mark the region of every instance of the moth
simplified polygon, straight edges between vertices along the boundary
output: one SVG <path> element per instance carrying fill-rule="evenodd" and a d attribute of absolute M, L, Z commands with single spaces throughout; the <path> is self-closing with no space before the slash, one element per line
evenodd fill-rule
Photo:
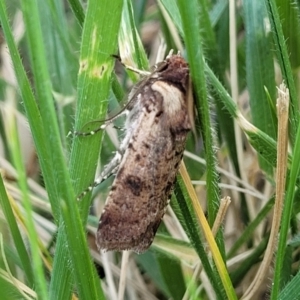
<path fill-rule="evenodd" d="M 96 236 L 96 241 L 99 249 L 107 250 L 132 250 L 138 253 L 146 251 L 150 246 L 163 217 L 170 199 L 176 177 L 186 143 L 187 136 L 192 128 L 192 118 L 193 104 L 189 74 L 189 68 L 187 62 L 178 54 L 168 56 L 165 60 L 155 66 L 153 72 L 143 78 L 132 90 L 129 95 L 129 99 L 126 109 L 127 118 L 125 124 L 126 134 L 115 156 L 102 173 L 89 188 L 80 195 L 80 198 L 105 179 L 110 173 L 114 173 L 115 177 L 100 219 Z"/>

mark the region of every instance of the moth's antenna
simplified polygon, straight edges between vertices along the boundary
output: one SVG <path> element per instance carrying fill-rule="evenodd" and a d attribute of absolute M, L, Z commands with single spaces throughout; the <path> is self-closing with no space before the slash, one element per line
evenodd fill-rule
<path fill-rule="evenodd" d="M 174 50 L 172 48 L 166 58 L 167 59 L 171 58 L 171 57 L 173 54 Z"/>

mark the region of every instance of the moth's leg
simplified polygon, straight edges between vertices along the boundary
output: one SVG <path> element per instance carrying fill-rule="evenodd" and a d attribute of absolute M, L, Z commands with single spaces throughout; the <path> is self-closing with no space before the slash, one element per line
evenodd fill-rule
<path fill-rule="evenodd" d="M 118 130 L 121 131 L 125 131 L 126 129 L 126 128 L 114 125 L 113 128 Z"/>
<path fill-rule="evenodd" d="M 131 66 L 127 65 L 123 63 L 122 64 L 125 68 L 138 74 L 142 76 L 148 76 L 152 73 L 151 72 L 143 70 L 138 69 Z"/>
<path fill-rule="evenodd" d="M 104 123 L 100 125 L 100 126 L 93 130 L 88 132 L 74 131 L 72 132 L 70 131 L 67 136 L 73 135 L 76 136 L 86 136 L 93 135 L 100 131 L 105 129 L 108 125 L 112 124 L 112 122 L 124 114 L 126 114 L 126 110 L 125 110 L 120 113 L 108 119 L 101 121 L 93 121 L 89 122 L 84 125 L 85 126 L 91 123 L 96 122 L 100 122 Z"/>
<path fill-rule="evenodd" d="M 93 183 L 77 196 L 77 200 L 80 200 L 89 192 L 95 187 L 100 184 L 109 177 L 117 172 L 119 167 L 120 162 L 122 158 L 122 156 L 121 152 L 117 151 L 114 157 L 109 164 L 105 166 L 104 170 L 102 171 L 100 175 Z"/>
<path fill-rule="evenodd" d="M 68 136 L 72 135 L 77 136 L 86 136 L 93 135 L 102 130 L 106 128 L 111 122 L 109 122 L 105 123 L 107 122 L 104 123 L 100 126 L 94 130 L 87 132 L 75 131 L 71 132 L 71 130 L 68 134 Z"/>

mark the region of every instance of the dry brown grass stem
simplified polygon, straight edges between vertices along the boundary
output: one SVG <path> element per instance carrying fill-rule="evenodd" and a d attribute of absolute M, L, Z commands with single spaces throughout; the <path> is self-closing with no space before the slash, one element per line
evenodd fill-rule
<path fill-rule="evenodd" d="M 284 197 L 285 186 L 286 180 L 287 164 L 288 150 L 287 152 L 288 138 L 288 122 L 289 92 L 285 85 L 281 84 L 278 90 L 277 108 L 278 124 L 278 132 L 277 155 L 276 187 L 276 195 L 272 226 L 268 245 L 263 260 L 255 277 L 251 284 L 244 294 L 242 299 L 245 300 L 255 299 L 255 295 L 262 283 L 266 277 L 275 252 L 277 247 L 277 238 L 279 230 Z"/>

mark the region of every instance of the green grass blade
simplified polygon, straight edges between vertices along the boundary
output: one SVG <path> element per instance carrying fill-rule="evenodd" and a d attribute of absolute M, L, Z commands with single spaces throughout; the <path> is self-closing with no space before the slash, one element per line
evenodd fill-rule
<path fill-rule="evenodd" d="M 186 289 L 184 280 L 181 267 L 179 261 L 172 259 L 166 255 L 159 253 L 160 254 L 155 256 L 160 270 L 160 272 L 169 292 L 169 297 L 175 300 L 181 300 L 184 294 Z"/>
<path fill-rule="evenodd" d="M 137 30 L 135 24 L 133 12 L 132 4 L 130 0 L 126 0 L 124 3 L 123 13 L 119 35 L 119 44 L 121 57 L 123 62 L 129 64 L 135 62 L 138 69 L 147 70 L 149 69 L 147 56 L 145 52 Z"/>
<path fill-rule="evenodd" d="M 101 120 L 105 118 L 107 107 L 107 100 L 110 86 L 111 74 L 113 69 L 114 61 L 112 54 L 116 53 L 118 31 L 120 22 L 122 7 L 122 0 L 112 3 L 108 0 L 103 0 L 100 9 L 97 1 L 91 1 L 87 11 L 87 20 L 84 27 L 80 60 L 80 68 L 78 78 L 78 94 L 77 107 L 75 119 L 75 129 L 79 131 L 91 131 L 91 125 L 85 126 L 88 122 L 95 120 Z M 92 137 L 75 137 L 73 143 L 70 155 L 70 171 L 73 181 L 76 182 L 75 190 L 78 195 L 81 192 L 93 181 L 96 166 L 95 163 L 99 156 L 99 142 L 102 138 L 102 132 Z M 84 212 L 84 219 L 86 219 L 89 206 L 88 201 L 82 200 L 80 205 Z M 98 20 L 96 24 L 93 20 Z M 101 42 L 105 39 L 105 43 Z"/>
<path fill-rule="evenodd" d="M 209 223 L 212 227 L 218 208 L 219 197 L 218 180 L 218 176 L 215 168 L 216 166 L 216 160 L 214 155 L 213 132 L 210 117 L 208 98 L 204 69 L 204 63 L 200 36 L 198 31 L 197 14 L 195 7 L 197 7 L 196 1 L 192 1 L 186 2 L 182 1 L 178 1 L 178 5 L 181 15 L 184 34 L 185 32 L 185 40 L 190 66 L 190 71 L 196 96 L 196 105 L 198 113 L 201 118 L 202 131 L 204 142 L 207 165 L 207 188 L 208 210 L 208 217 Z M 201 72 L 198 70 L 204 70 Z"/>
<path fill-rule="evenodd" d="M 210 68 L 206 64 L 206 72 L 211 83 L 213 87 L 218 94 L 220 99 L 227 109 L 231 116 L 231 117 L 236 118 L 240 126 L 248 137 L 250 143 L 262 157 L 268 161 L 271 165 L 276 166 L 276 143 L 273 139 L 263 132 L 251 124 L 246 121 L 237 108 L 236 104 L 233 101 L 224 87 L 218 79 Z"/>
<path fill-rule="evenodd" d="M 19 256 L 21 262 L 21 266 L 23 269 L 27 279 L 28 283 L 31 288 L 34 286 L 34 279 L 33 272 L 29 256 L 27 251 L 19 229 L 8 197 L 5 189 L 3 179 L 0 175 L 0 204 L 3 211 L 10 230 L 15 246 L 15 248 Z"/>
<path fill-rule="evenodd" d="M 114 62 L 114 60 L 111 55 L 116 53 L 117 38 L 121 15 L 122 1 L 115 2 L 104 0 L 101 5 L 96 1 L 89 1 L 83 32 L 80 59 L 80 68 L 78 78 L 78 96 L 75 123 L 76 130 L 85 130 L 89 131 L 89 127 L 84 125 L 93 120 L 105 118 L 107 104 L 107 100 L 110 84 L 110 78 Z M 75 189 L 77 195 L 86 188 L 94 179 L 96 164 L 99 154 L 99 141 L 101 140 L 102 132 L 95 136 L 82 138 L 75 137 L 73 143 L 70 155 L 70 173 L 74 183 L 76 183 Z M 71 271 L 68 267 L 69 254 L 65 246 L 65 234 L 63 230 L 58 232 L 57 248 L 60 255 L 55 257 L 53 274 L 53 280 L 51 283 L 51 299 L 57 299 L 57 284 L 63 292 L 64 286 L 64 282 L 63 278 L 68 281 L 72 279 Z M 90 205 L 87 197 L 79 202 L 82 219 L 85 225 Z M 83 263 L 80 267 L 84 268 Z M 84 289 L 88 289 L 87 285 Z"/>
<path fill-rule="evenodd" d="M 44 143 L 44 147 L 48 148 L 48 152 L 43 148 L 45 155 L 40 155 L 44 160 L 48 156 L 48 169 L 45 169 L 44 176 L 51 197 L 51 192 L 55 194 L 56 188 L 61 194 L 61 198 L 57 197 L 53 197 L 56 202 L 59 213 L 60 199 L 66 200 L 68 210 L 63 210 L 67 233 L 66 238 L 70 248 L 77 248 L 79 252 L 72 252 L 70 256 L 73 264 L 78 285 L 77 285 L 79 294 L 87 298 L 96 298 L 100 295 L 99 286 L 93 275 L 93 267 L 91 263 L 86 243 L 85 233 L 82 227 L 74 195 L 72 192 L 71 186 L 62 151 L 57 123 L 52 100 L 48 74 L 44 54 L 37 10 L 35 3 L 31 1 L 23 2 L 24 18 L 27 28 L 28 38 L 31 49 L 31 57 L 34 57 L 33 62 L 33 67 L 37 92 L 40 98 L 44 100 L 40 102 L 41 112 L 43 116 L 42 120 L 48 124 L 44 128 L 43 123 L 36 127 L 34 122 L 40 121 L 36 108 L 30 89 L 26 86 L 28 94 L 24 98 L 24 102 L 28 117 L 35 139 L 37 149 L 41 148 L 41 143 Z M 23 87 L 22 81 L 27 78 L 21 74 L 20 79 L 20 86 Z M 55 184 L 53 179 L 54 175 L 53 170 L 57 171 L 55 177 L 57 180 Z M 40 139 L 36 139 L 35 132 L 42 136 Z M 15 69 L 19 71 L 21 65 L 16 65 Z M 44 137 L 51 138 L 51 140 L 45 140 Z M 85 269 L 85 274 L 82 273 L 82 269 Z M 12 47 L 12 52 L 17 50 Z M 51 150 L 52 156 L 48 155 Z M 87 277 L 86 274 L 92 274 Z M 36 20 L 31 23 L 32 19 Z"/>
<path fill-rule="evenodd" d="M 285 40 L 289 55 L 289 60 L 291 64 L 292 69 L 294 70 L 298 68 L 300 64 L 300 58 L 298 54 L 299 52 L 300 42 L 299 31 L 300 33 L 299 10 L 299 5 L 300 5 L 299 1 L 291 1 L 277 0 L 276 2 L 280 18 L 282 29 L 283 35 L 290 37 Z M 298 86 L 297 88 L 297 92 L 299 92 Z"/>
<path fill-rule="evenodd" d="M 188 193 L 186 188 L 181 178 L 177 175 L 177 181 L 175 185 L 175 190 L 176 198 L 173 197 L 171 203 L 175 213 L 177 212 L 178 218 L 182 225 L 184 229 L 199 257 L 206 273 L 213 287 L 218 299 L 222 299 L 226 298 L 226 295 L 221 287 L 222 286 L 221 281 L 219 275 L 212 267 L 209 261 L 205 247 L 202 241 L 202 237 L 200 235 L 200 228 L 191 203 L 190 199 L 186 196 Z M 180 216 L 178 213 L 178 207 L 180 210 Z"/>
<path fill-rule="evenodd" d="M 147 56 L 139 35 L 134 21 L 133 8 L 130 0 L 125 0 L 122 13 L 121 24 L 118 38 L 119 50 L 120 55 L 122 62 L 126 65 L 131 66 L 137 69 L 149 71 L 149 66 Z M 139 77 L 135 72 L 129 71 L 128 74 L 131 80 L 135 83 L 138 81 Z"/>
<path fill-rule="evenodd" d="M 277 299 L 283 300 L 296 299 L 299 297 L 300 291 L 300 272 L 298 271 L 297 273 L 292 279 L 284 288 L 280 293 Z"/>
<path fill-rule="evenodd" d="M 72 105 L 66 105 L 66 99 L 74 99 L 74 92 L 76 87 L 78 64 L 78 58 L 74 53 L 70 40 L 70 32 L 68 32 L 68 26 L 63 5 L 60 1 L 48 0 L 50 1 L 38 1 L 40 18 L 44 21 L 41 24 L 43 37 L 48 37 L 43 40 L 45 48 L 47 60 L 46 61 L 50 76 L 56 104 L 57 117 L 59 121 L 62 143 L 65 147 L 67 143 L 66 138 L 68 132 L 72 124 L 72 120 L 69 116 L 73 114 Z M 81 37 L 77 36 L 75 37 L 79 39 Z"/>
<path fill-rule="evenodd" d="M 2 26 L 8 46 L 11 55 L 16 77 L 19 84 L 20 91 L 22 98 L 27 101 L 24 101 L 24 105 L 28 118 L 37 150 L 38 154 L 45 159 L 40 161 L 41 166 L 43 173 L 50 174 L 45 179 L 46 185 L 50 186 L 54 186 L 54 176 L 52 176 L 51 165 L 49 158 L 49 150 L 47 146 L 40 113 L 39 111 L 27 77 L 26 73 L 24 69 L 18 52 L 8 23 L 7 16 L 5 12 L 5 8 L 3 0 L 1 0 L 0 15 Z M 49 194 L 51 199 L 56 197 L 55 189 L 50 189 Z"/>
<path fill-rule="evenodd" d="M 43 175 L 52 179 L 49 187 L 48 185 L 46 190 L 54 190 L 54 195 L 50 194 L 50 200 L 55 218 L 58 220 L 60 213 L 58 191 L 58 187 L 63 185 L 64 179 L 59 177 L 61 166 L 65 166 L 65 162 L 62 153 L 60 138 L 52 95 L 52 89 L 46 61 L 47 61 L 44 48 L 39 16 L 38 9 L 34 0 L 29 0 L 31 1 L 22 2 L 22 7 L 26 30 L 28 44 L 30 51 L 30 55 L 36 91 L 36 96 L 39 102 L 39 108 L 43 125 L 40 129 L 45 137 L 44 140 L 48 150 L 48 155 L 51 164 L 58 167 L 47 171 L 47 173 Z M 28 100 L 24 98 L 24 103 L 25 107 Z M 40 143 L 43 141 L 39 140 L 35 143 Z M 28 117 L 30 123 L 31 116 Z M 50 170 L 51 175 L 47 174 Z"/>
<path fill-rule="evenodd" d="M 57 190 L 59 196 L 51 201 L 53 207 L 61 207 L 63 216 L 65 227 L 59 227 L 66 230 L 66 239 L 68 243 L 69 249 L 76 249 L 79 251 L 69 251 L 69 257 L 71 258 L 76 284 L 80 297 L 88 299 L 97 299 L 102 293 L 99 285 L 96 279 L 94 268 L 91 261 L 87 245 L 85 234 L 82 225 L 74 193 L 72 191 L 71 183 L 62 149 L 55 111 L 52 98 L 49 74 L 46 63 L 45 52 L 43 45 L 38 12 L 37 7 L 34 1 L 22 2 L 23 8 L 23 13 L 26 26 L 34 76 L 38 99 L 43 99 L 40 103 L 40 109 L 44 126 L 48 147 L 51 151 L 51 161 L 56 180 L 55 187 L 50 187 Z M 48 175 L 44 173 L 44 178 Z M 81 272 L 85 268 L 85 273 Z"/>
<path fill-rule="evenodd" d="M 274 0 L 266 0 L 267 7 L 273 35 L 274 43 L 275 43 L 277 60 L 278 60 L 285 83 L 289 90 L 291 103 L 289 107 L 290 107 L 290 116 L 289 120 L 290 122 L 289 135 L 293 144 L 295 139 L 297 128 L 299 123 L 298 100 L 293 74 L 290 63 L 289 58 L 289 53 L 285 43 L 286 38 L 284 37 L 282 27 L 280 22 L 279 13 L 276 4 Z"/>
<path fill-rule="evenodd" d="M 210 12 L 210 19 L 213 26 L 215 26 L 221 18 L 221 17 L 225 10 L 228 5 L 228 1 L 218 0 L 220 1 L 216 1 L 213 7 Z"/>
<path fill-rule="evenodd" d="M 275 105 L 276 94 L 273 62 L 271 50 L 272 44 L 265 31 L 265 21 L 267 17 L 266 7 L 264 2 L 250 1 L 244 1 L 244 11 L 246 31 L 246 58 L 247 82 L 250 98 L 251 113 L 254 125 L 274 139 L 276 139 L 277 125 L 277 120 L 273 117 L 272 108 L 268 101 L 268 96 L 265 91 L 266 88 L 273 102 L 273 108 Z M 265 172 L 271 176 L 273 175 L 273 166 L 263 159 L 260 158 L 260 166 Z"/>
<path fill-rule="evenodd" d="M 25 223 L 28 234 L 28 239 L 30 244 L 30 248 L 35 288 L 39 299 L 48 299 L 48 295 L 46 279 L 44 274 L 42 256 L 41 258 L 37 232 L 34 223 L 32 205 L 29 196 L 26 174 L 26 171 L 24 166 L 22 157 L 20 144 L 17 131 L 17 127 L 15 117 L 12 108 L 7 110 L 6 121 L 6 134 L 9 138 L 9 143 L 10 151 L 12 158 L 14 164 L 18 174 L 18 185 L 19 185 L 26 214 L 24 220 L 25 218 Z"/>
<path fill-rule="evenodd" d="M 84 11 L 82 6 L 79 0 L 68 0 L 69 4 L 73 11 L 75 16 L 76 16 L 77 20 L 80 25 L 80 26 L 84 26 L 83 25 L 85 17 Z"/>
<path fill-rule="evenodd" d="M 168 13 L 172 20 L 176 26 L 181 36 L 184 36 L 182 25 L 182 23 L 180 13 L 178 7 L 174 2 L 173 0 L 160 0 L 160 1 Z"/>

